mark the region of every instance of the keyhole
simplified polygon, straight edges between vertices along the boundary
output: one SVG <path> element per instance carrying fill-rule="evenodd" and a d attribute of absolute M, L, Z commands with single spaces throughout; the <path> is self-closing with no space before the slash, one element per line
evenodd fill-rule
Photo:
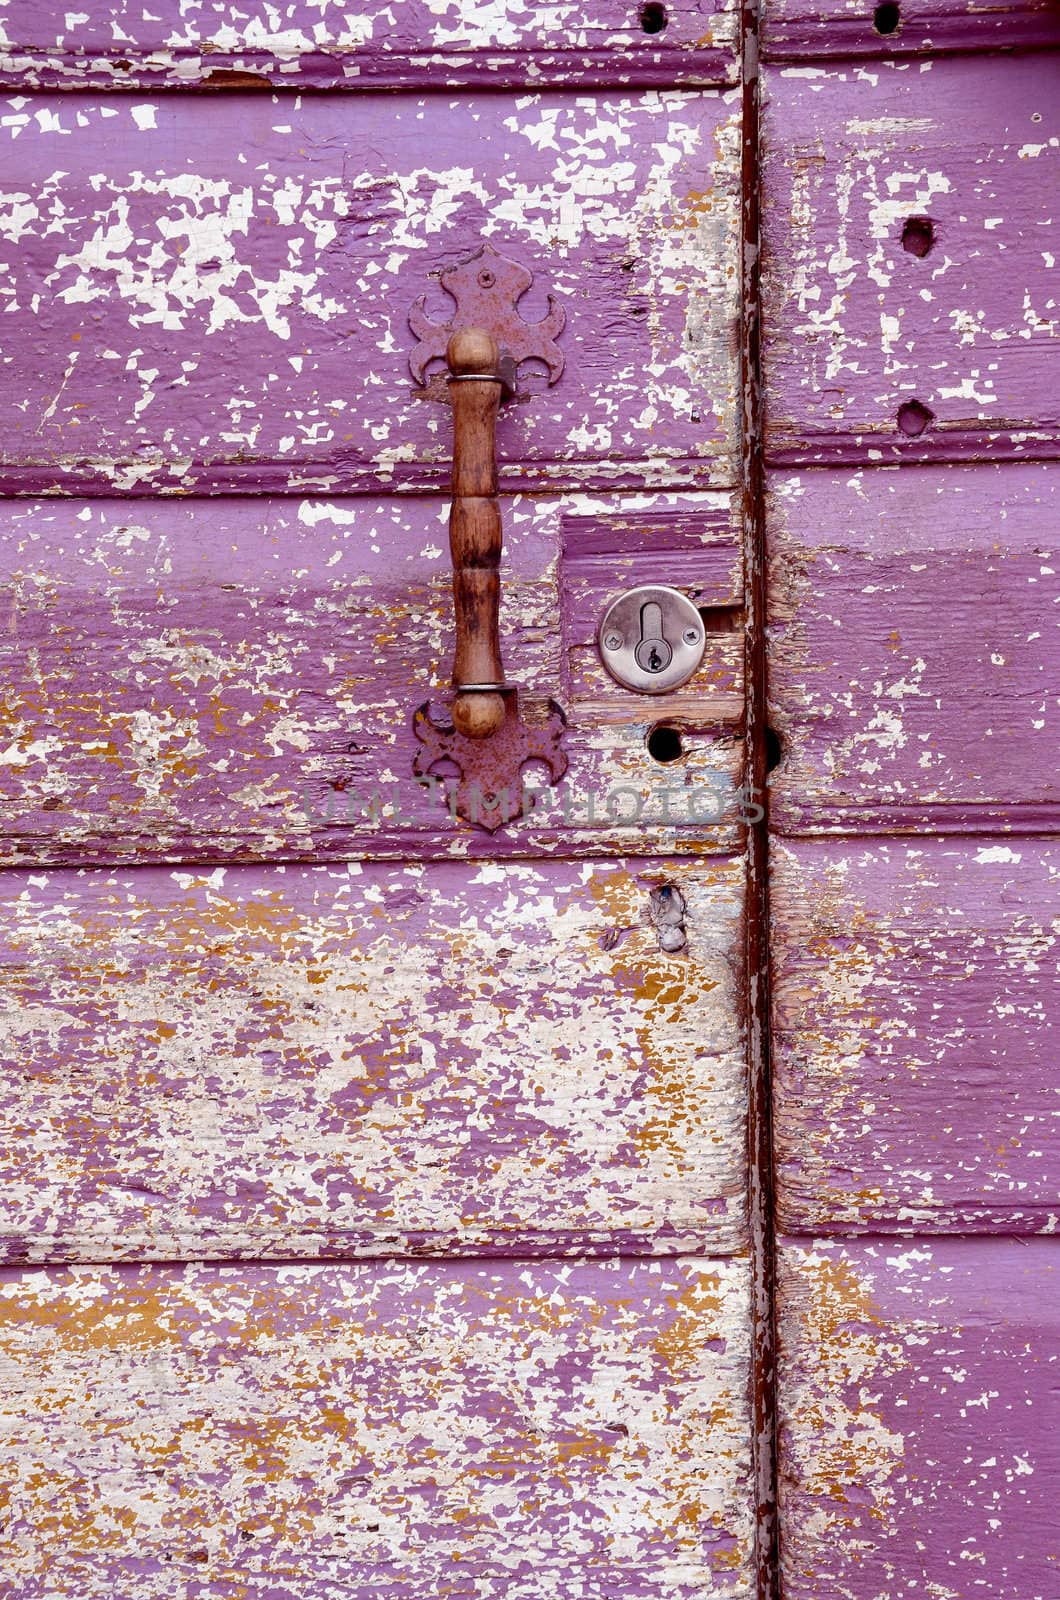
<path fill-rule="evenodd" d="M 641 609 L 641 639 L 635 649 L 635 659 L 642 670 L 651 673 L 659 673 L 669 666 L 673 653 L 672 648 L 663 636 L 663 614 L 661 606 L 655 602 L 647 602 Z"/>

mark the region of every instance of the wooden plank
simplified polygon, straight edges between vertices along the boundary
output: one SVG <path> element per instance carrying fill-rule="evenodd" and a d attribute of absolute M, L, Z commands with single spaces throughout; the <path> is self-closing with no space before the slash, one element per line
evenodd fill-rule
<path fill-rule="evenodd" d="M 26 1599 L 74 1592 L 86 1600 L 202 1594 L 298 1600 L 439 1594 L 477 1600 L 564 1600 L 579 1593 L 637 1600 L 745 1599 L 751 1595 L 752 1504 L 747 1393 L 749 1300 L 747 1262 L 666 1262 L 329 1265 L 43 1270 L 7 1275 L 0 1288 L 4 1429 L 12 1503 L 5 1533 L 5 1572 Z"/>
<path fill-rule="evenodd" d="M 671 581 L 727 618 L 742 601 L 742 566 L 735 510 L 725 495 L 597 498 L 576 495 L 507 502 L 501 628 L 506 670 L 531 698 L 556 697 L 567 710 L 569 771 L 560 789 L 547 789 L 534 767 L 526 780 L 540 795 L 534 814 L 492 836 L 451 814 L 440 785 L 415 781 L 413 714 L 425 701 L 445 704 L 455 639 L 445 502 L 437 499 L 14 502 L 0 514 L 0 573 L 9 620 L 2 643 L 0 805 L 5 861 L 131 862 L 382 856 L 732 849 L 737 844 L 740 804 L 743 630 L 711 634 L 703 665 L 684 690 L 660 697 L 635 696 L 615 685 L 599 663 L 595 634 L 610 599 L 637 581 Z M 683 756 L 660 763 L 647 745 L 655 724 L 682 729 Z"/>
<path fill-rule="evenodd" d="M 781 1552 L 785 1600 L 916 1600 L 923 1595 L 1001 1600 L 1045 1600 L 1055 1593 L 1060 1546 L 1056 1509 L 1060 1470 L 1060 1240 L 920 1240 L 915 1246 L 883 1241 L 784 1242 L 780 1252 Z"/>
<path fill-rule="evenodd" d="M 1057 917 L 1060 847 L 1055 841 L 984 839 L 778 844 L 773 851 L 775 1113 L 781 1226 L 791 1231 L 871 1230 L 1053 1232 L 1060 1226 L 1060 1080 L 1053 1038 L 1060 1023 L 1060 967 Z"/>
<path fill-rule="evenodd" d="M 81 16 L 54 0 L 4 0 L 0 83 L 15 89 L 292 89 L 506 87 L 564 85 L 700 84 L 734 81 L 739 15 L 733 0 L 671 0 L 655 8 L 609 0 L 572 0 L 545 5 L 526 0 L 468 5 L 451 0 L 362 0 L 354 9 L 295 0 L 281 8 L 256 0 L 235 8 L 216 0 L 114 0 Z"/>
<path fill-rule="evenodd" d="M 1060 821 L 1060 586 L 1055 530 L 1060 510 L 1060 475 L 1050 464 L 771 474 L 769 504 L 770 719 L 781 740 L 782 760 L 770 779 L 770 822 L 779 832 L 1053 830 Z"/>
<path fill-rule="evenodd" d="M 1056 271 L 1049 241 L 1060 167 L 1060 57 L 1047 53 L 1002 59 L 977 57 L 892 62 L 875 71 L 860 66 L 774 69 L 766 74 L 764 125 L 764 339 L 768 453 L 773 461 L 797 464 L 1057 455 L 1060 444 L 1060 403 L 1052 373 L 1057 358 Z"/>
<path fill-rule="evenodd" d="M 288 491 L 319 493 L 441 487 L 451 453 L 449 411 L 412 384 L 408 311 L 424 295 L 428 316 L 446 323 L 454 304 L 435 280 L 438 272 L 476 253 L 484 239 L 537 275 L 520 308 L 530 321 L 545 314 L 549 292 L 566 306 L 565 374 L 544 394 L 545 374 L 525 374 L 526 401 L 503 409 L 498 447 L 508 487 L 731 484 L 735 477 L 740 95 L 672 92 L 635 95 L 309 96 L 299 102 L 262 95 L 20 99 L 6 122 L 0 235 L 10 247 L 0 285 L 4 327 L 0 491 L 32 492 Z"/>
<path fill-rule="evenodd" d="M 946 51 L 1003 51 L 1053 45 L 1060 43 L 1060 22 L 1053 0 L 924 0 L 893 0 L 880 6 L 875 0 L 765 0 L 762 24 L 764 54 L 769 60 L 830 59 L 838 57 L 890 57 Z"/>
<path fill-rule="evenodd" d="M 552 1254 L 741 1249 L 745 1241 L 745 1070 L 736 977 L 742 945 L 743 864 L 682 862 L 460 864 L 0 874 L 0 976 L 6 1061 L 0 1087 L 5 1211 L 0 1245 L 7 1260 L 185 1259 L 463 1251 Z"/>

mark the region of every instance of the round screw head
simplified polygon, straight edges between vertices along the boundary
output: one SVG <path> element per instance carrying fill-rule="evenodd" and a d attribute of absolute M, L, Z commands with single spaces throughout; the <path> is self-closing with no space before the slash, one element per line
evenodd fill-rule
<path fill-rule="evenodd" d="M 683 639 L 686 644 L 694 645 L 700 642 L 700 632 L 694 627 L 687 627 L 683 633 Z"/>
<path fill-rule="evenodd" d="M 621 649 L 624 641 L 621 635 L 616 632 L 609 632 L 605 637 L 603 642 L 606 649 L 613 651 Z"/>

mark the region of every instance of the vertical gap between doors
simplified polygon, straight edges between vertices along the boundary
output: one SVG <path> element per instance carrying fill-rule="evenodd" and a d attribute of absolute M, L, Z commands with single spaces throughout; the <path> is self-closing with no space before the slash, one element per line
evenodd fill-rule
<path fill-rule="evenodd" d="M 748 624 L 746 631 L 746 778 L 766 814 L 747 829 L 746 971 L 749 1062 L 749 1201 L 752 1285 L 752 1448 L 755 1496 L 757 1600 L 779 1600 L 776 1421 L 776 1360 L 774 1302 L 774 1220 L 771 1110 L 768 900 L 768 776 L 764 471 L 762 429 L 760 262 L 760 139 L 759 0 L 743 0 L 741 11 L 742 142 L 741 373 L 741 422 L 743 519 Z"/>

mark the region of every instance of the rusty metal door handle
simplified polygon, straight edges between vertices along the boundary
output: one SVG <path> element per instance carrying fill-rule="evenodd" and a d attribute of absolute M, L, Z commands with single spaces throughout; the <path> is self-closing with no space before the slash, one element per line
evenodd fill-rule
<path fill-rule="evenodd" d="M 457 692 L 451 707 L 452 722 L 460 734 L 477 739 L 488 737 L 500 728 L 505 719 L 504 676 L 499 637 L 500 565 L 503 537 L 501 513 L 497 495 L 496 424 L 500 402 L 506 386 L 500 372 L 500 355 L 496 340 L 488 330 L 468 327 L 451 335 L 446 350 L 453 421 L 452 496 L 449 523 L 456 633 L 453 684 Z"/>
<path fill-rule="evenodd" d="M 444 772 L 454 813 L 491 832 L 525 814 L 533 802 L 523 778 L 524 768 L 531 762 L 557 784 L 566 772 L 567 756 L 561 748 L 567 720 L 557 702 L 521 696 L 504 678 L 499 632 L 502 522 L 497 490 L 496 429 L 501 398 L 514 394 L 519 370 L 526 361 L 545 367 L 550 386 L 563 374 L 564 359 L 555 341 L 564 328 L 566 314 L 550 294 L 547 313 L 537 321 L 525 321 L 517 304 L 534 282 L 531 272 L 486 243 L 467 258 L 439 273 L 439 283 L 456 305 L 447 323 L 432 320 L 422 295 L 410 309 L 409 324 L 417 339 L 409 367 L 425 398 L 449 401 L 453 419 L 450 531 L 456 635 L 452 703 L 444 710 L 426 702 L 413 713 L 413 728 L 419 746 L 412 770 L 420 779 Z M 429 378 L 428 367 L 444 358 L 447 375 Z"/>

